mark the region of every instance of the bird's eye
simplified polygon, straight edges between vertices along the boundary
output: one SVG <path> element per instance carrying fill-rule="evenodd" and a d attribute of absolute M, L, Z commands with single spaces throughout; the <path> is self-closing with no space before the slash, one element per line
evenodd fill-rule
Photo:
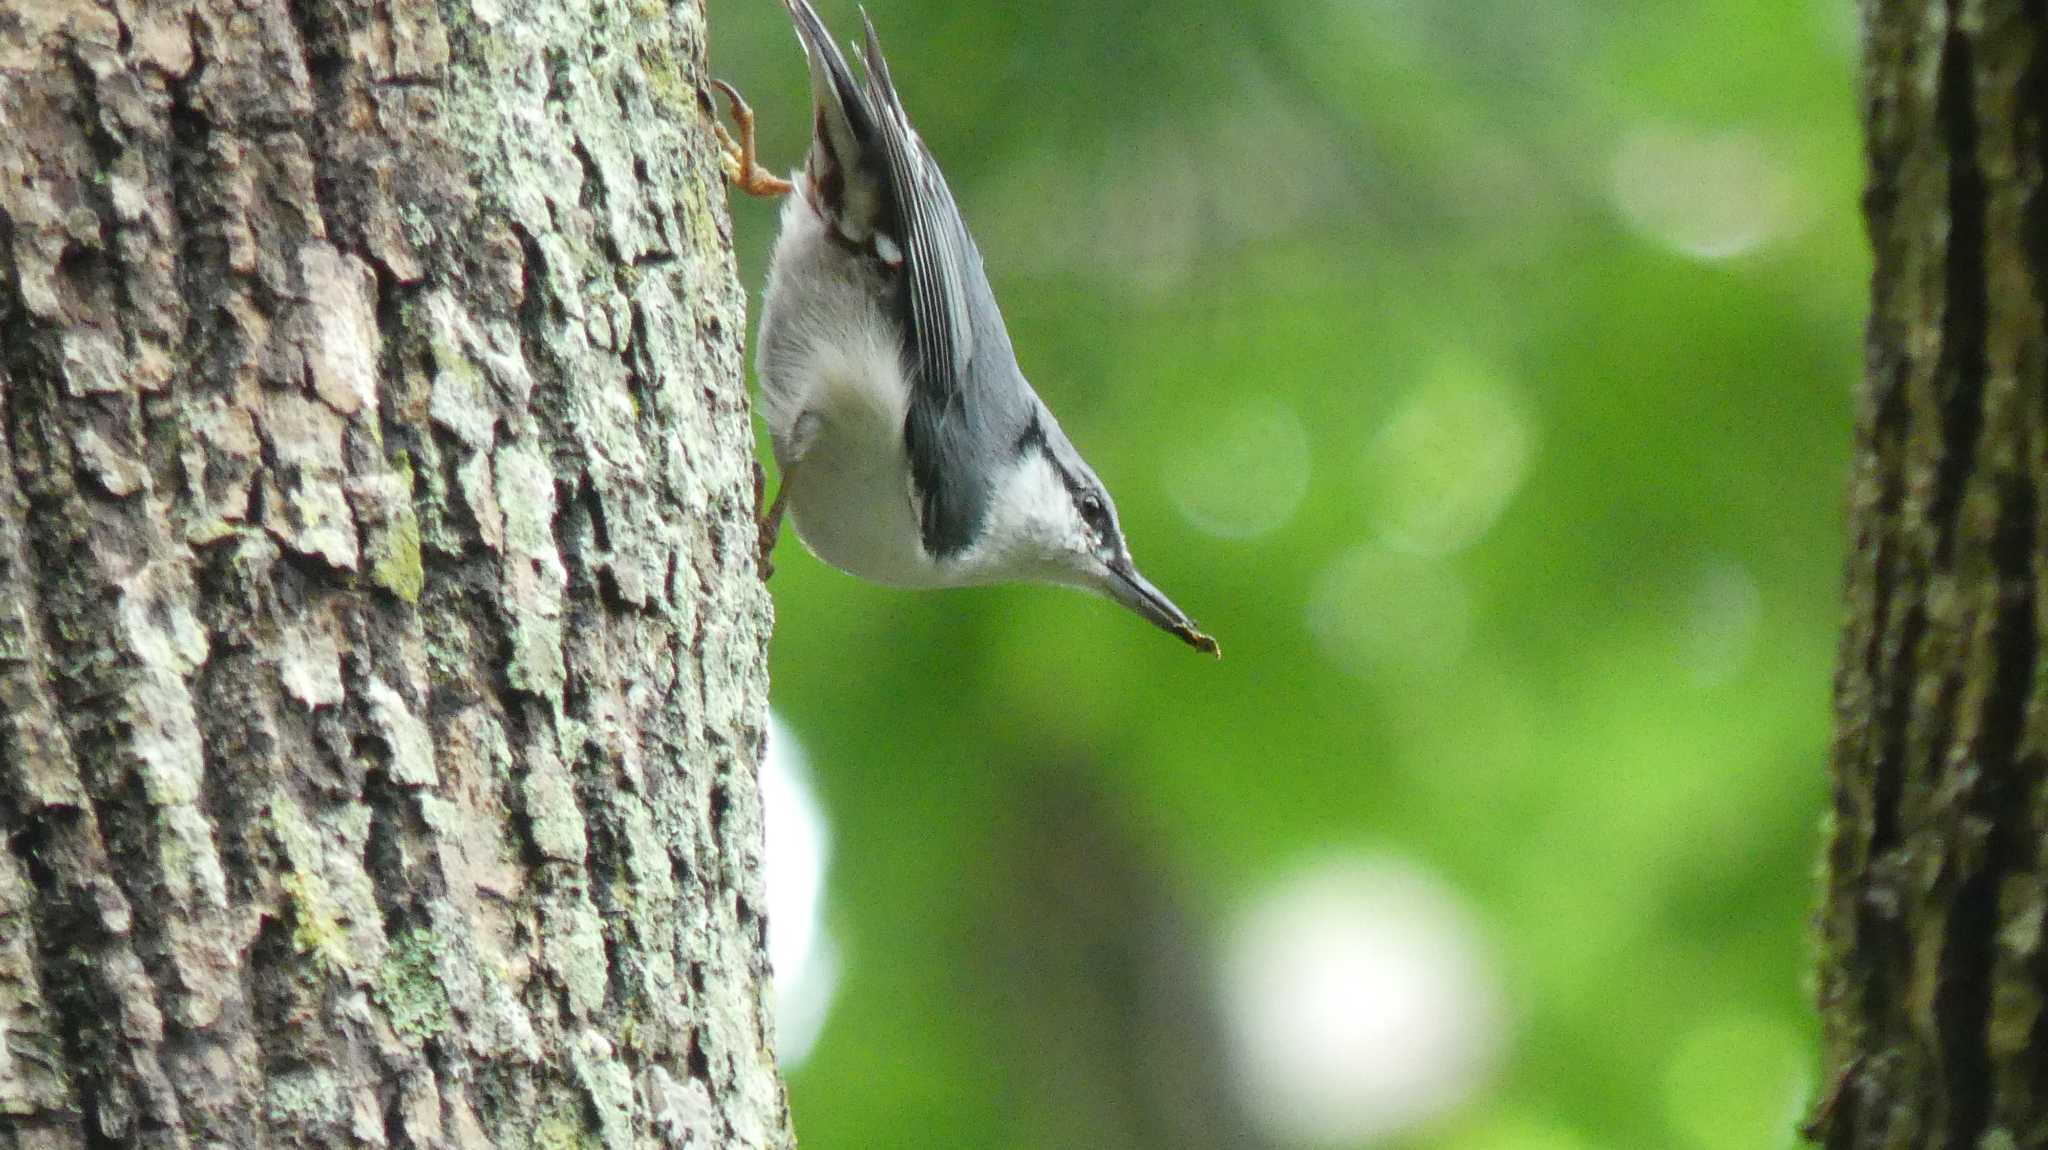
<path fill-rule="evenodd" d="M 1079 509 L 1084 519 L 1090 527 L 1100 532 L 1106 528 L 1106 508 L 1101 498 L 1092 493 L 1084 493 L 1079 500 Z"/>

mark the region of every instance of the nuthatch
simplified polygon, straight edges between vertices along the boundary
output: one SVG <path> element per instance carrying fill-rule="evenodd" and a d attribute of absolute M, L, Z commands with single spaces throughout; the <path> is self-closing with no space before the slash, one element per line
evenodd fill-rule
<path fill-rule="evenodd" d="M 805 545 L 823 561 L 864 579 L 913 588 L 1033 581 L 1070 585 L 1104 594 L 1198 649 L 1216 654 L 1218 645 L 1134 567 L 1109 494 L 1020 371 L 977 249 L 936 163 L 907 119 L 871 23 L 865 20 L 864 83 L 858 81 L 807 0 L 785 0 L 811 69 L 815 136 L 795 184 L 764 172 L 755 161 L 751 113 L 731 86 L 718 84 L 730 102 L 740 140 L 726 139 L 728 175 L 741 190 L 764 197 L 789 193 L 764 294 L 757 351 L 761 404 L 783 480 L 761 527 L 763 567 L 787 508 Z"/>

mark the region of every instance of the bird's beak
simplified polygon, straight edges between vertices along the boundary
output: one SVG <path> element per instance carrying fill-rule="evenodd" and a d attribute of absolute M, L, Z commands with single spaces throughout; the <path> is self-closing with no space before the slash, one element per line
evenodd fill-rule
<path fill-rule="evenodd" d="M 1115 600 L 1199 651 L 1221 657 L 1220 648 L 1214 639 L 1198 630 L 1192 620 L 1161 591 L 1136 570 L 1128 556 L 1120 556 L 1103 564 L 1109 574 L 1105 588 Z"/>

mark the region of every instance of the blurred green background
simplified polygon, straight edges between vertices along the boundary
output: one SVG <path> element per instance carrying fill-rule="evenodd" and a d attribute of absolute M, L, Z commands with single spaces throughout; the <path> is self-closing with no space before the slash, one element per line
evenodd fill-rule
<path fill-rule="evenodd" d="M 785 769 L 799 748 L 818 816 L 811 832 L 770 831 L 780 886 L 830 852 L 818 905 L 773 911 L 785 978 L 806 981 L 782 1024 L 797 1131 L 806 1148 L 1380 1146 L 1486 1150 L 1779 1148 L 1817 1089 L 1808 977 L 1850 411 L 1868 266 L 1859 222 L 1854 17 L 1847 0 L 1296 0 L 1292 3 L 870 0 L 902 96 L 975 229 L 1026 372 L 1113 491 L 1140 565 L 1224 644 L 1217 664 L 1100 602 L 1037 587 L 917 594 L 864 585 L 821 566 L 787 534 L 777 556 L 774 702 Z M 792 168 L 808 140 L 808 75 L 780 3 L 710 0 L 713 68 L 754 102 L 766 162 Z M 735 198 L 742 275 L 757 303 L 779 205 Z M 842 41 L 859 29 L 852 3 L 818 3 Z"/>

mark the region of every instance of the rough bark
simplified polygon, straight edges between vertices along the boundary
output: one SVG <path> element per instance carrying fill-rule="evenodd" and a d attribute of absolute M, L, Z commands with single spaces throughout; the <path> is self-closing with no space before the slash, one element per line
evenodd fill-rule
<path fill-rule="evenodd" d="M 2048 827 L 2048 676 L 2042 676 L 2048 496 L 2048 186 L 2044 181 L 2044 118 L 2048 118 L 2048 7 L 2039 0 L 1866 0 L 1863 93 L 1869 167 L 1866 207 L 1875 263 L 1866 375 L 1859 393 L 1845 628 L 1836 683 L 1835 789 L 1818 985 L 1831 1087 L 1810 1132 L 1829 1147 L 1988 1149 L 2048 1146 L 2048 955 L 2042 944 L 2048 885 L 2040 843 Z"/>
<path fill-rule="evenodd" d="M 0 1147 L 759 1147 L 790 1141 L 765 1012 L 756 761 L 765 712 L 768 603 L 753 567 L 751 440 L 738 356 L 743 323 L 716 160 L 699 94 L 706 26 L 697 0 L 0 0 L 0 917 Z"/>

